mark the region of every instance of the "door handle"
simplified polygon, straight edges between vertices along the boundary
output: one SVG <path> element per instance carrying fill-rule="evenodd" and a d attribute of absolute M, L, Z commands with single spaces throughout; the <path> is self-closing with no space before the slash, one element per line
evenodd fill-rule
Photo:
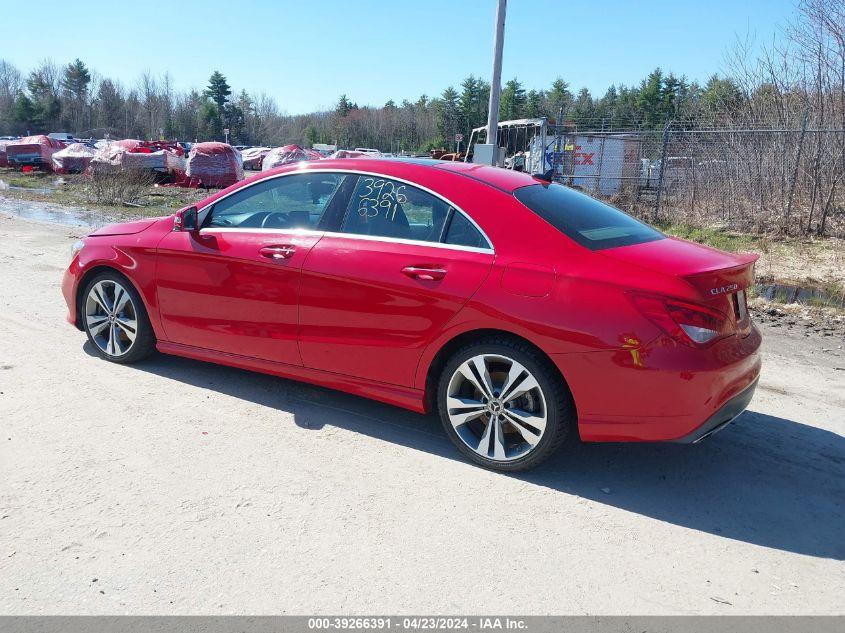
<path fill-rule="evenodd" d="M 262 247 L 259 251 L 260 255 L 267 258 L 275 260 L 288 259 L 292 257 L 296 250 L 294 245 L 274 245 L 272 246 L 268 246 Z"/>
<path fill-rule="evenodd" d="M 447 272 L 445 269 L 437 267 L 413 266 L 407 266 L 400 271 L 409 277 L 420 280 L 428 281 L 439 280 L 444 278 Z"/>

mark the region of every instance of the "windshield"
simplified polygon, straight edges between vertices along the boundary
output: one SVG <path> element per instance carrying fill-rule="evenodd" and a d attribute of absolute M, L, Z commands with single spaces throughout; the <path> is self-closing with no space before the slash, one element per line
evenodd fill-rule
<path fill-rule="evenodd" d="M 515 190 L 514 196 L 523 204 L 563 233 L 581 245 L 594 250 L 637 244 L 665 238 L 663 234 L 647 225 L 636 220 L 618 209 L 572 189 L 558 184 L 535 184 Z"/>

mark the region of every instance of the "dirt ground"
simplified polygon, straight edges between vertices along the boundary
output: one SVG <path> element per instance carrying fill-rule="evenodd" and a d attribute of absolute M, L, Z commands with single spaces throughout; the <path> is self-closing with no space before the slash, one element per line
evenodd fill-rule
<path fill-rule="evenodd" d="M 67 325 L 58 284 L 73 240 L 85 230 L 10 218 L 0 213 L 0 546 L 0 614 L 303 614 L 326 613 L 702 614 L 845 614 L 845 354 L 842 338 L 763 324 L 765 355 L 762 381 L 749 410 L 731 426 L 701 445 L 581 445 L 568 447 L 536 472 L 517 476 L 491 473 L 463 462 L 433 419 L 334 392 L 261 375 L 162 355 L 136 366 L 115 366 L 96 359 L 81 333 Z"/>
<path fill-rule="evenodd" d="M 845 288 L 845 241 L 837 238 L 794 240 L 768 243 L 765 250 L 758 249 L 748 249 L 761 255 L 755 267 L 755 272 L 758 278 L 766 278 L 783 282 L 791 281 L 800 285 L 810 280 L 826 284 L 841 291 Z"/>

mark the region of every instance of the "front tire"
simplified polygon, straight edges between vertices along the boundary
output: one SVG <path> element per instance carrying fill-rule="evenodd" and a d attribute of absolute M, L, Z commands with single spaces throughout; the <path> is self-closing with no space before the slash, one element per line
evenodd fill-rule
<path fill-rule="evenodd" d="M 447 362 L 442 372 L 437 389 L 439 415 L 447 434 L 462 454 L 475 463 L 495 471 L 510 472 L 532 469 L 551 456 L 569 436 L 575 421 L 575 408 L 568 388 L 549 360 L 530 345 L 506 338 L 495 338 L 469 344 L 458 350 Z"/>
<path fill-rule="evenodd" d="M 87 336 L 98 356 L 111 362 L 126 364 L 137 362 L 150 355 L 155 348 L 155 337 L 144 305 L 139 294 L 131 283 L 121 274 L 109 271 L 98 274 L 88 282 L 81 297 L 80 313 Z"/>

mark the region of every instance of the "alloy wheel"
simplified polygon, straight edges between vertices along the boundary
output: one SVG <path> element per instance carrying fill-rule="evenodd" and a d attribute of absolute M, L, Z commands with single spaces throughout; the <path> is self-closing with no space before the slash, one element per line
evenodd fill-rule
<path fill-rule="evenodd" d="M 526 367 L 513 359 L 497 354 L 481 354 L 469 358 L 457 368 L 448 383 L 446 407 L 449 419 L 456 433 L 463 443 L 480 456 L 493 461 L 511 461 L 525 456 L 537 446 L 545 432 L 548 416 L 545 397 L 538 381 Z"/>
<path fill-rule="evenodd" d="M 86 325 L 92 340 L 102 351 L 111 356 L 118 357 L 125 355 L 132 349 L 137 336 L 138 322 L 136 307 L 127 289 L 117 281 L 104 279 L 91 287 L 85 303 L 85 313 Z"/>

